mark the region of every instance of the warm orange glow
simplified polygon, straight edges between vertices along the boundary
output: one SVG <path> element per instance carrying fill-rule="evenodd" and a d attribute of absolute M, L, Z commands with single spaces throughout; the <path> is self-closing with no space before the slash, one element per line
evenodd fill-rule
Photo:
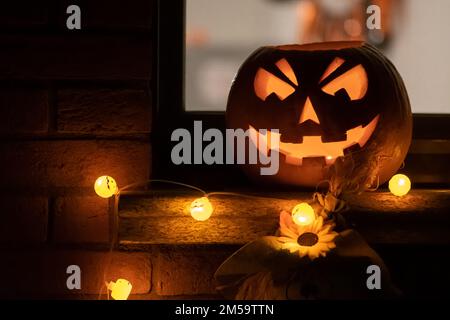
<path fill-rule="evenodd" d="M 212 214 L 213 210 L 212 204 L 210 202 L 207 197 L 203 197 L 201 198 L 196 199 L 191 203 L 190 210 L 191 215 L 195 220 L 200 221 L 204 221 L 208 219 L 209 219 Z"/>
<path fill-rule="evenodd" d="M 347 131 L 347 139 L 343 141 L 329 142 L 322 142 L 321 136 L 303 136 L 303 143 L 287 143 L 280 141 L 280 133 L 272 133 L 269 129 L 265 135 L 258 132 L 251 126 L 249 126 L 251 132 L 250 137 L 255 146 L 259 146 L 257 140 L 261 139 L 262 143 L 270 148 L 271 135 L 276 135 L 275 139 L 278 139 L 279 143 L 279 149 L 278 151 L 286 156 L 286 162 L 290 164 L 301 165 L 303 158 L 310 157 L 325 157 L 327 165 L 333 164 L 336 159 L 337 158 L 344 155 L 343 150 L 356 144 L 362 147 L 366 144 L 376 127 L 378 122 L 379 116 L 376 116 L 366 127 L 359 126 Z"/>
<path fill-rule="evenodd" d="M 320 122 L 316 113 L 309 97 L 307 97 L 306 101 L 301 114 L 300 117 L 299 122 L 300 124 L 308 120 L 312 120 L 314 122 L 318 124 L 320 124 Z"/>
<path fill-rule="evenodd" d="M 296 77 L 294 72 L 286 59 L 280 59 L 276 64 L 276 65 L 283 73 L 283 74 L 297 86 L 298 86 L 297 78 Z"/>
<path fill-rule="evenodd" d="M 108 176 L 102 176 L 98 178 L 97 179 L 94 185 L 94 189 L 97 195 L 103 198 L 108 198 L 112 196 L 117 193 L 118 189 L 116 182 L 112 177 Z"/>
<path fill-rule="evenodd" d="M 270 94 L 275 93 L 279 99 L 284 100 L 295 91 L 294 87 L 262 68 L 257 71 L 254 81 L 254 85 L 255 93 L 260 99 L 265 100 Z"/>
<path fill-rule="evenodd" d="M 111 293 L 111 297 L 115 300 L 127 300 L 131 292 L 132 288 L 132 286 L 130 282 L 124 279 L 119 279 L 115 282 L 110 282 L 107 286 L 109 291 L 110 289 Z"/>
<path fill-rule="evenodd" d="M 401 174 L 395 174 L 389 181 L 389 189 L 393 195 L 401 197 L 405 195 L 410 191 L 411 187 L 411 182 L 409 178 L 405 175 Z"/>
<path fill-rule="evenodd" d="M 314 210 L 309 204 L 303 202 L 295 206 L 292 211 L 292 218 L 296 225 L 305 226 L 312 224 L 316 218 Z"/>
<path fill-rule="evenodd" d="M 354 67 L 330 82 L 321 89 L 328 94 L 333 95 L 341 89 L 345 89 L 347 92 L 351 100 L 355 100 L 360 99 L 366 94 L 368 86 L 368 80 L 366 72 L 361 64 Z"/>
<path fill-rule="evenodd" d="M 325 157 L 326 161 L 326 164 L 329 165 L 333 164 L 335 160 L 332 156 L 329 155 Z"/>
<path fill-rule="evenodd" d="M 342 58 L 336 57 L 330 64 L 322 76 L 319 82 L 319 83 L 326 79 L 345 62 Z"/>
<path fill-rule="evenodd" d="M 275 47 L 279 50 L 292 51 L 319 51 L 334 50 L 338 50 L 350 48 L 356 48 L 364 46 L 364 41 L 331 41 L 329 42 L 321 42 L 302 44 L 283 45 Z"/>

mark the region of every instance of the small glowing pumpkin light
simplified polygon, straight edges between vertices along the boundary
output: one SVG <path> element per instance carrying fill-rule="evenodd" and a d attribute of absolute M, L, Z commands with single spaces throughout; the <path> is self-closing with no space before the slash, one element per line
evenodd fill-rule
<path fill-rule="evenodd" d="M 316 218 L 314 210 L 311 205 L 308 204 L 303 202 L 295 206 L 292 211 L 292 218 L 295 224 L 302 226 L 306 226 L 312 224 Z"/>
<path fill-rule="evenodd" d="M 196 199 L 191 203 L 190 210 L 191 215 L 195 220 L 200 221 L 204 221 L 210 218 L 211 214 L 212 216 L 213 209 L 212 205 L 207 197 L 204 197 Z"/>
<path fill-rule="evenodd" d="M 132 289 L 132 284 L 127 280 L 123 279 L 119 279 L 115 282 L 110 281 L 107 285 L 107 289 L 111 291 L 111 297 L 115 300 L 127 300 L 130 294 Z"/>
<path fill-rule="evenodd" d="M 118 192 L 118 189 L 116 181 L 111 177 L 109 176 L 102 176 L 96 179 L 94 186 L 94 189 L 97 195 L 103 198 L 109 198 L 114 195 Z"/>
<path fill-rule="evenodd" d="M 266 166 L 261 160 L 254 164 L 243 164 L 243 169 L 250 178 L 264 182 L 314 187 L 323 180 L 330 180 L 334 173 L 332 169 L 343 162 L 352 164 L 352 171 L 346 176 L 365 188 L 387 181 L 400 167 L 405 157 L 411 141 L 412 127 L 412 115 L 408 96 L 401 77 L 391 62 L 375 47 L 360 41 L 349 41 L 263 47 L 255 51 L 241 66 L 230 90 L 226 114 L 227 128 L 249 130 L 250 143 L 263 154 L 272 151 L 277 151 L 279 155 L 279 171 L 274 175 L 260 175 L 260 168 Z M 279 143 L 279 150 L 270 150 L 270 140 L 274 134 Z"/>
<path fill-rule="evenodd" d="M 405 195 L 410 191 L 411 187 L 411 182 L 409 178 L 405 175 L 401 174 L 395 174 L 389 181 L 389 185 L 388 185 L 390 192 L 396 196 L 400 197 Z"/>

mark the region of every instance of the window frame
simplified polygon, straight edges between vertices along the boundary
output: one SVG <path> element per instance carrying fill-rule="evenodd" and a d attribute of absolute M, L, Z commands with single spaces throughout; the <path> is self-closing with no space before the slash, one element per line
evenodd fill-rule
<path fill-rule="evenodd" d="M 218 169 L 231 172 L 232 176 L 236 176 L 235 171 L 224 165 L 194 165 L 188 166 L 184 165 L 178 166 L 171 163 L 170 154 L 172 145 L 170 141 L 172 131 L 178 128 L 192 129 L 194 120 L 201 120 L 203 124 L 203 129 L 216 128 L 225 131 L 225 112 L 201 111 L 185 111 L 185 38 L 186 16 L 186 0 L 176 0 L 172 1 L 154 0 L 154 32 L 152 86 L 153 106 L 152 155 L 152 172 L 154 177 L 162 177 L 166 178 L 189 173 L 194 176 L 199 174 L 203 176 L 208 173 Z M 441 141 L 450 141 L 450 114 L 426 114 L 418 113 L 413 115 L 413 142 L 420 140 L 420 147 L 414 148 L 414 153 L 422 155 L 442 154 Z M 429 156 L 423 165 L 433 165 L 435 157 Z M 450 149 L 447 153 L 450 157 Z"/>

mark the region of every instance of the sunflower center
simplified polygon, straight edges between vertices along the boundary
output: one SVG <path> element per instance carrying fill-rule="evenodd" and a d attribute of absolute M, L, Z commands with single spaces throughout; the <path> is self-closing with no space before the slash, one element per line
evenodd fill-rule
<path fill-rule="evenodd" d="M 307 232 L 302 234 L 297 238 L 297 243 L 301 246 L 306 246 L 310 247 L 315 245 L 318 241 L 319 240 L 318 236 L 315 233 Z"/>

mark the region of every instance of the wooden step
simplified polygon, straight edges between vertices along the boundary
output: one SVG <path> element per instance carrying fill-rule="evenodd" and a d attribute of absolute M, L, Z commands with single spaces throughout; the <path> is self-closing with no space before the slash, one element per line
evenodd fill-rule
<path fill-rule="evenodd" d="M 243 244 L 265 235 L 273 235 L 278 227 L 278 218 L 281 210 L 289 211 L 299 202 L 311 200 L 312 192 L 266 192 L 238 191 L 243 195 L 250 195 L 251 197 L 223 194 L 210 195 L 210 200 L 214 207 L 214 212 L 209 220 L 202 222 L 195 221 L 190 215 L 189 208 L 192 201 L 203 195 L 194 192 L 181 190 L 158 190 L 160 191 L 128 192 L 121 194 L 119 202 L 117 227 L 119 246 L 136 246 L 162 244 Z M 413 190 L 406 196 L 397 198 L 385 190 L 350 196 L 347 200 L 351 210 L 342 213 L 347 222 L 364 236 L 369 243 L 376 244 L 450 244 L 450 190 Z"/>

